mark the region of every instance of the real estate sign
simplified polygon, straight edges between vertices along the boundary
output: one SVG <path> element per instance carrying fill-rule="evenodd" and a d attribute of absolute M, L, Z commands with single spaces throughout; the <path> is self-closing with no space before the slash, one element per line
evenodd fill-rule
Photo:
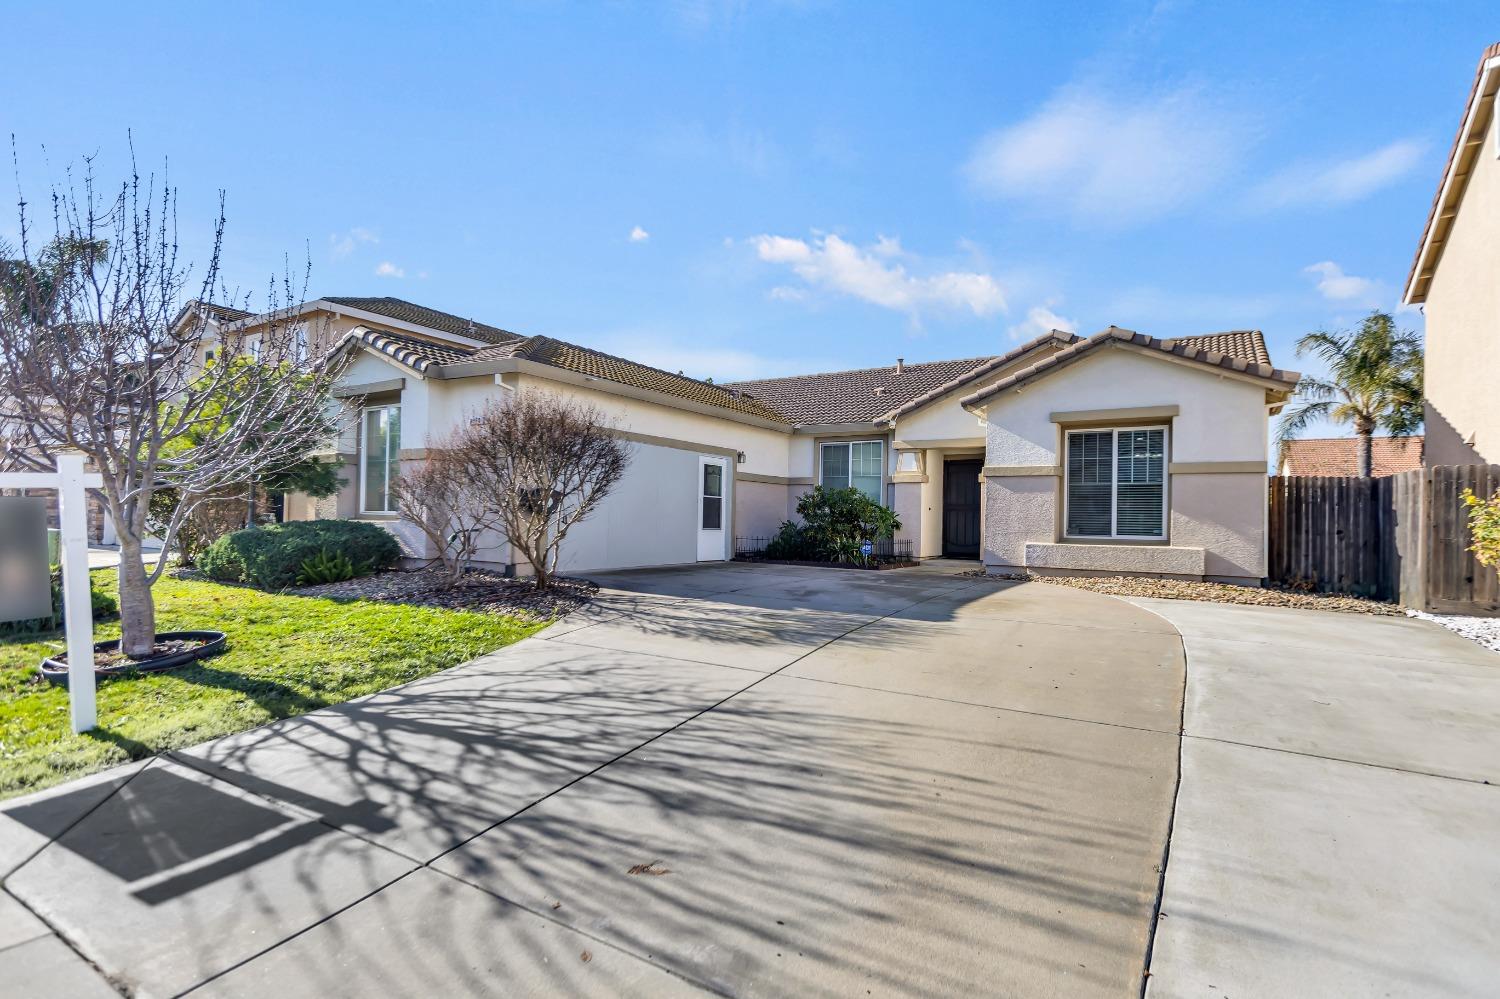
<path fill-rule="evenodd" d="M 53 613 L 48 556 L 47 510 L 45 500 L 38 497 L 0 497 L 0 622 L 22 621 L 48 617 Z"/>

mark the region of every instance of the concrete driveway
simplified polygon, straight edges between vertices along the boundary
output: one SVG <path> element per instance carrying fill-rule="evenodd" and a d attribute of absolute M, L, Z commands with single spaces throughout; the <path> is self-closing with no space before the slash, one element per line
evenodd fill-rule
<path fill-rule="evenodd" d="M 0 981 L 26 995 L 107 993 L 104 978 L 135 995 L 602 995 L 1138 995 L 1176 785 L 1184 662 L 1177 630 L 1159 615 L 1116 599 L 1064 588 L 970 580 L 938 567 L 882 573 L 726 565 L 610 575 L 599 602 L 534 639 L 392 691 L 114 771 L 0 809 Z"/>
<path fill-rule="evenodd" d="M 1139 600 L 1179 629 L 1186 647 L 1188 674 L 1180 787 L 1148 990 L 1148 997 L 1495 996 L 1500 979 L 1500 691 L 1500 656 L 1426 621 L 1256 607 Z"/>

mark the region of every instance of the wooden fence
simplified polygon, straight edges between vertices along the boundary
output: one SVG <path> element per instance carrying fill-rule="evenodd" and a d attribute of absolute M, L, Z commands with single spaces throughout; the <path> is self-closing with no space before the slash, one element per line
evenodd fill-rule
<path fill-rule="evenodd" d="M 1500 573 L 1479 564 L 1470 551 L 1467 510 L 1460 497 L 1466 487 L 1485 497 L 1500 489 L 1500 465 L 1432 466 L 1383 478 L 1323 477 L 1271 477 L 1268 529 L 1268 576 L 1273 582 L 1372 597 L 1434 612 L 1487 615 L 1500 615 Z"/>

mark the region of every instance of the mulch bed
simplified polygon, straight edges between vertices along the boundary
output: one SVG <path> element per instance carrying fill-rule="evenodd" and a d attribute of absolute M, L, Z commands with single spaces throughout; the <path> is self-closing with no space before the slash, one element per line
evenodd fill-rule
<path fill-rule="evenodd" d="M 94 661 L 96 669 L 126 666 L 142 663 L 146 663 L 205 645 L 206 641 L 199 639 L 175 639 L 155 642 L 150 655 L 142 659 L 129 657 L 117 648 L 104 650 L 95 650 Z M 67 654 L 63 652 L 51 657 L 55 661 L 63 666 L 67 666 Z"/>
<path fill-rule="evenodd" d="M 445 587 L 445 575 L 440 570 L 423 568 L 414 570 L 392 570 L 347 581 L 290 589 L 285 592 L 294 595 L 334 599 L 366 600 L 469 611 L 507 614 L 539 620 L 559 618 L 587 604 L 598 590 L 597 584 L 583 579 L 554 578 L 547 591 L 536 592 L 530 578 L 508 578 L 496 572 L 474 568 L 466 572 L 459 583 L 450 589 Z"/>
<path fill-rule="evenodd" d="M 983 570 L 970 570 L 960 575 L 1001 580 L 1025 580 L 1073 587 L 1118 596 L 1186 600 L 1260 606 L 1271 606 L 1384 616 L 1402 616 L 1406 612 L 1398 605 L 1348 595 L 1311 593 L 1269 586 L 1259 588 L 1218 583 L 1122 576 L 1091 577 L 1038 575 L 1026 573 L 988 574 Z"/>

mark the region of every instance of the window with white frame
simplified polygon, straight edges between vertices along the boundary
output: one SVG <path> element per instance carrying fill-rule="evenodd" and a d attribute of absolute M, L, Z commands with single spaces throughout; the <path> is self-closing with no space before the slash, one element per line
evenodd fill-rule
<path fill-rule="evenodd" d="M 1068 431 L 1066 435 L 1065 494 L 1065 537 L 1078 538 L 1161 540 L 1166 537 L 1166 471 L 1167 429 L 1163 427 L 1124 428 Z"/>
<path fill-rule="evenodd" d="M 396 502 L 390 486 L 399 473 L 400 435 L 400 405 L 386 405 L 365 408 L 362 417 L 362 451 L 361 508 L 364 513 L 396 513 Z"/>
<path fill-rule="evenodd" d="M 852 442 L 823 443 L 820 447 L 820 483 L 827 488 L 857 488 L 878 503 L 883 502 L 883 441 L 859 441 Z"/>

